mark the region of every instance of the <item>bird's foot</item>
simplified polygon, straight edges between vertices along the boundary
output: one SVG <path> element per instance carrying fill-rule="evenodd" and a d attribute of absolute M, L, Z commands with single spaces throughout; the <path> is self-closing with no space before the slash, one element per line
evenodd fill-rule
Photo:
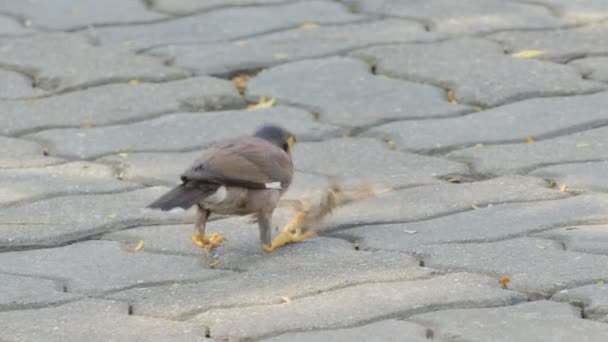
<path fill-rule="evenodd" d="M 196 233 L 192 237 L 192 241 L 198 246 L 204 249 L 208 252 L 214 248 L 222 244 L 224 238 L 220 234 L 216 233 L 209 234 L 209 233 L 204 234 Z"/>
<path fill-rule="evenodd" d="M 262 245 L 262 249 L 266 252 L 271 252 L 278 248 L 291 243 L 296 243 L 301 242 L 309 238 L 316 236 L 315 231 L 303 231 L 302 226 L 305 220 L 305 215 L 299 212 L 282 230 L 280 234 L 273 239 L 272 238 L 271 246 Z"/>

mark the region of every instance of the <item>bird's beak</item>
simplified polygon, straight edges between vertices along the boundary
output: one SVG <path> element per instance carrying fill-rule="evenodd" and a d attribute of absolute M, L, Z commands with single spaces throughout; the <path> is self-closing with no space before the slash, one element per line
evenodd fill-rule
<path fill-rule="evenodd" d="M 289 136 L 287 139 L 288 149 L 288 153 L 291 157 L 292 155 L 292 150 L 294 145 L 296 141 L 295 137 L 293 136 Z"/>

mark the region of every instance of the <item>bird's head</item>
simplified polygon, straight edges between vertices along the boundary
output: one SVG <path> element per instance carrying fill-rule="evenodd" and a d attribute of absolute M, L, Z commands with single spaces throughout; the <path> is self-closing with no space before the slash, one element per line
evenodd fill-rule
<path fill-rule="evenodd" d="M 270 125 L 265 125 L 257 130 L 254 135 L 255 136 L 266 140 L 276 145 L 285 151 L 291 156 L 292 154 L 292 148 L 296 141 L 296 139 L 294 135 L 282 127 Z"/>

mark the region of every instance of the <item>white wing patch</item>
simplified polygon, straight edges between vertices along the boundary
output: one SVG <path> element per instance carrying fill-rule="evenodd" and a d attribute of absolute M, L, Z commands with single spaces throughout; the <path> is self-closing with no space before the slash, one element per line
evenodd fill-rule
<path fill-rule="evenodd" d="M 266 190 L 267 189 L 282 189 L 281 183 L 279 182 L 271 182 L 269 183 L 265 183 Z"/>
<path fill-rule="evenodd" d="M 226 199 L 227 195 L 227 190 L 225 186 L 220 186 L 217 191 L 212 194 L 204 199 L 204 202 L 210 202 L 208 203 L 218 204 L 222 202 Z"/>

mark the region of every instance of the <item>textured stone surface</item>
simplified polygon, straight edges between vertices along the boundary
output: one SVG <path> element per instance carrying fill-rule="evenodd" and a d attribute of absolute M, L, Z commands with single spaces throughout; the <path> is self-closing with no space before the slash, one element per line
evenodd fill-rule
<path fill-rule="evenodd" d="M 199 260 L 190 257 L 161 255 L 142 252 L 130 253 L 116 242 L 106 241 L 86 241 L 62 247 L 27 251 L 9 252 L 0 254 L 1 263 L 0 271 L 61 279 L 69 292 L 91 294 L 98 294 L 121 289 L 158 283 L 189 280 L 202 280 L 220 276 L 225 272 L 217 270 L 210 270 L 202 266 Z"/>
<path fill-rule="evenodd" d="M 4 70 L 0 70 L 0 99 L 12 99 L 36 96 L 43 93 L 40 89 L 33 88 L 31 80 L 24 75 L 13 71 Z"/>
<path fill-rule="evenodd" d="M 426 325 L 434 331 L 435 338 L 442 340 L 451 340 L 455 337 L 468 341 L 530 341 L 575 341 L 597 342 L 604 341 L 608 335 L 608 325 L 581 319 L 579 309 L 566 304 L 547 301 L 538 301 L 505 307 L 481 309 L 458 309 L 441 311 L 414 316 L 410 320 Z"/>
<path fill-rule="evenodd" d="M 156 223 L 181 223 L 190 221 L 189 217 L 181 213 L 162 213 L 155 211 L 142 209 L 149 203 L 168 189 L 161 186 L 134 191 L 114 194 L 100 195 L 86 195 L 59 197 L 14 207 L 6 208 L 0 212 L 0 248 L 15 248 L 25 246 L 50 246 L 60 243 L 77 240 L 98 234 L 132 226 Z"/>
<path fill-rule="evenodd" d="M 525 50 L 539 50 L 544 53 L 536 58 L 562 62 L 568 61 L 573 59 L 596 54 L 604 54 L 608 52 L 608 24 L 604 23 L 585 26 L 578 28 L 559 30 L 536 31 L 528 32 L 505 32 L 490 36 L 489 38 L 499 42 L 507 48 L 510 53 L 514 53 Z M 606 7 L 608 15 L 608 4 Z"/>
<path fill-rule="evenodd" d="M 298 342 L 317 341 L 340 342 L 363 340 L 382 342 L 420 342 L 427 341 L 427 329 L 422 326 L 409 322 L 394 320 L 391 319 L 354 328 L 295 333 L 290 333 L 262 340 L 268 342 Z"/>
<path fill-rule="evenodd" d="M 304 61 L 283 65 L 260 73 L 247 85 L 247 94 L 249 98 L 256 99 L 261 96 L 277 98 L 279 102 L 306 107 L 319 114 L 321 121 L 353 126 L 372 124 L 396 119 L 438 117 L 458 115 L 470 111 L 466 106 L 448 104 L 446 94 L 443 90 L 426 85 L 380 77 L 372 75 L 367 64 L 361 61 L 345 58 L 333 57 L 327 59 Z M 323 89 L 317 86 L 323 84 Z"/>
<path fill-rule="evenodd" d="M 395 122 L 372 128 L 364 134 L 367 136 L 380 137 L 394 141 L 399 149 L 418 151 L 447 150 L 460 147 L 466 147 L 481 143 L 525 142 L 529 135 L 537 140 L 563 134 L 568 132 L 592 128 L 608 123 L 608 117 L 602 109 L 608 106 L 608 95 L 604 93 L 599 94 L 567 97 L 555 97 L 526 100 L 461 117 L 436 120 L 407 121 Z"/>
<path fill-rule="evenodd" d="M 276 107 L 268 109 L 251 111 L 223 111 L 203 113 L 180 113 L 165 115 L 159 118 L 131 124 L 109 126 L 90 129 L 55 129 L 43 131 L 29 136 L 34 139 L 49 142 L 52 155 L 62 155 L 83 158 L 90 158 L 123 151 L 134 152 L 159 151 L 183 151 L 204 147 L 218 140 L 250 135 L 263 124 L 270 123 L 284 126 L 297 136 L 300 141 L 317 140 L 342 131 L 335 126 L 315 122 L 309 113 L 298 109 L 283 107 Z"/>
<path fill-rule="evenodd" d="M 608 161 L 597 161 L 593 162 L 587 162 L 567 164 L 549 166 L 540 168 L 533 171 L 531 175 L 542 177 L 546 179 L 553 179 L 556 183 L 566 185 L 570 191 L 608 191 L 608 180 L 606 176 L 608 173 Z"/>
<path fill-rule="evenodd" d="M 539 237 L 554 239 L 563 243 L 566 249 L 588 253 L 608 254 L 608 225 L 591 225 L 589 226 L 576 226 L 560 228 L 538 234 Z"/>
<path fill-rule="evenodd" d="M 84 87 L 115 82 L 126 82 L 133 79 L 138 79 L 144 81 L 164 81 L 186 77 L 189 73 L 176 68 L 164 66 L 161 60 L 149 56 L 135 55 L 116 49 L 93 46 L 87 38 L 78 34 L 53 33 L 36 35 L 10 39 L 6 38 L 0 40 L 0 64 L 14 70 L 19 70 L 31 76 L 36 86 L 48 91 L 57 91 Z M 21 3 L 27 3 L 20 0 L 15 0 Z M 136 0 L 124 0 L 128 2 Z"/>
<path fill-rule="evenodd" d="M 4 274 L 0 274 L 0 282 L 2 285 L 2 290 L 0 293 L 0 311 L 37 307 L 52 304 L 56 304 L 79 298 L 80 296 L 62 292 L 62 285 L 52 280 L 38 278 Z"/>
<path fill-rule="evenodd" d="M 488 174 L 498 174 L 513 173 L 523 171 L 530 171 L 534 168 L 561 163 L 565 163 L 600 160 L 606 158 L 608 154 L 608 126 L 594 129 L 529 144 L 510 144 L 490 146 L 478 146 L 449 153 L 448 158 L 459 161 L 470 162 L 477 172 Z"/>
<path fill-rule="evenodd" d="M 155 55 L 175 57 L 175 65 L 202 73 L 215 74 L 228 74 L 243 70 L 259 69 L 282 63 L 313 57 L 321 57 L 373 44 L 400 42 L 410 42 L 429 41 L 438 39 L 443 36 L 436 33 L 427 33 L 421 25 L 403 20 L 388 19 L 386 20 L 354 24 L 321 27 L 306 30 L 295 29 L 242 40 L 234 42 L 198 45 L 186 45 L 150 50 Z"/>
<path fill-rule="evenodd" d="M 608 82 L 608 57 L 590 57 L 587 58 L 576 60 L 569 64 L 573 66 L 578 69 L 581 74 L 586 78 L 598 81 L 604 82 Z"/>
<path fill-rule="evenodd" d="M 418 0 L 405 2 L 397 0 L 345 0 L 363 13 L 381 14 L 419 20 L 429 23 L 431 29 L 448 33 L 452 35 L 471 34 L 508 29 L 533 29 L 559 27 L 565 22 L 553 16 L 550 11 L 541 6 L 498 0 L 465 0 L 456 2 L 449 0 Z"/>
<path fill-rule="evenodd" d="M 380 141 L 366 138 L 350 138 L 348 139 L 333 139 L 320 142 L 314 142 L 298 144 L 294 152 L 294 156 L 296 169 L 306 172 L 337 177 L 342 182 L 347 185 L 372 183 L 396 188 L 400 187 L 434 183 L 438 182 L 437 177 L 445 177 L 466 174 L 467 170 L 464 165 L 436 158 L 390 150 L 387 145 Z"/>
<path fill-rule="evenodd" d="M 37 28 L 55 30 L 64 30 L 84 27 L 90 25 L 129 23 L 156 20 L 167 16 L 147 10 L 143 2 L 135 0 L 112 0 L 101 3 L 94 0 L 80 0 L 76 3 L 69 0 L 55 0 L 51 1 L 43 0 L 4 0 L 0 5 L 0 12 L 32 21 L 30 25 Z"/>
<path fill-rule="evenodd" d="M 183 15 L 196 12 L 209 11 L 220 8 L 225 7 L 250 6 L 280 4 L 280 3 L 289 2 L 285 0 L 208 0 L 204 1 L 194 0 L 151 0 L 150 3 L 154 10 L 176 15 Z"/>
<path fill-rule="evenodd" d="M 494 280 L 486 277 L 464 273 L 458 273 L 419 281 L 358 285 L 297 300 L 291 303 L 241 308 L 217 309 L 206 312 L 188 321 L 209 325 L 211 337 L 218 338 L 233 336 L 249 336 L 254 337 L 294 330 L 306 330 L 322 328 L 336 328 L 350 326 L 382 317 L 401 316 L 423 312 L 433 308 L 442 307 L 447 308 L 455 306 L 466 307 L 503 305 L 523 301 L 523 295 L 500 289 Z M 266 318 L 261 320 L 256 317 Z"/>
<path fill-rule="evenodd" d="M 489 243 L 445 244 L 426 246 L 421 252 L 426 266 L 447 270 L 454 270 L 495 275 L 497 282 L 500 277 L 507 276 L 511 279 L 507 286 L 512 289 L 525 292 L 534 297 L 547 297 L 559 290 L 593 282 L 598 279 L 608 278 L 608 271 L 604 266 L 608 260 L 608 256 L 564 251 L 559 244 L 552 241 L 523 238 Z"/>
<path fill-rule="evenodd" d="M 111 46 L 124 47 L 134 50 L 138 50 L 165 45 L 187 44 L 227 40 L 290 28 L 294 27 L 306 22 L 314 22 L 320 24 L 328 24 L 343 23 L 359 20 L 365 17 L 350 13 L 344 6 L 333 2 L 313 0 L 266 7 L 235 8 L 231 7 L 206 13 L 150 24 L 95 28 L 89 32 L 103 46 Z M 196 2 L 203 5 L 210 1 Z"/>
<path fill-rule="evenodd" d="M 60 162 L 60 159 L 44 156 L 44 148 L 42 145 L 22 139 L 10 138 L 0 136 L 0 169 L 27 167 L 41 166 L 54 164 Z"/>
<path fill-rule="evenodd" d="M 432 244 L 484 242 L 503 240 L 566 225 L 575 225 L 593 222 L 600 222 L 608 219 L 608 197 L 603 195 L 584 195 L 561 200 L 543 201 L 528 203 L 510 203 L 485 207 L 479 209 L 418 222 L 383 225 L 374 225 L 358 227 L 342 231 L 338 234 L 353 240 L 357 240 L 362 248 L 390 250 L 406 250 L 419 249 Z M 551 231 L 539 235 L 544 236 L 557 233 Z"/>
<path fill-rule="evenodd" d="M 36 100 L 8 101 L 0 102 L 3 114 L 0 118 L 0 132 L 7 134 L 20 133 L 50 127 L 83 127 L 108 124 L 143 119 L 147 117 L 156 117 L 163 113 L 179 111 L 199 111 L 240 108 L 244 106 L 244 102 L 232 84 L 226 81 L 208 77 L 199 77 L 166 83 L 144 83 L 136 85 L 122 84 L 107 85 Z"/>
<path fill-rule="evenodd" d="M 36 310 L 26 310 L 0 313 L 0 321 L 3 327 L 2 337 L 12 341 L 49 341 L 74 342 L 81 341 L 104 342 L 108 341 L 125 342 L 138 340 L 147 341 L 209 341 L 205 337 L 206 329 L 200 325 L 127 315 L 128 305 L 124 303 L 94 299 L 88 299 L 64 305 Z"/>
<path fill-rule="evenodd" d="M 567 289 L 557 292 L 551 299 L 559 301 L 564 301 L 583 308 L 584 317 L 586 318 L 608 322 L 608 286 L 603 284 L 594 284 L 571 289 Z"/>
<path fill-rule="evenodd" d="M 336 210 L 332 217 L 322 224 L 323 229 L 329 229 L 366 224 L 373 224 L 410 221 L 426 219 L 472 209 L 473 204 L 482 207 L 492 203 L 496 204 L 505 202 L 559 198 L 565 195 L 553 189 L 546 188 L 543 181 L 539 179 L 522 177 L 504 177 L 481 182 L 458 184 L 445 183 L 418 187 L 387 193 L 374 198 L 353 203 Z"/>
<path fill-rule="evenodd" d="M 111 192 L 136 188 L 135 184 L 120 181 L 114 178 L 114 171 L 109 167 L 93 163 L 81 162 L 73 162 L 59 165 L 40 168 L 16 169 L 0 170 L 0 204 L 20 201 L 31 200 L 52 196 L 72 194 L 95 193 Z"/>
<path fill-rule="evenodd" d="M 505 55 L 501 46 L 489 41 L 472 38 L 464 38 L 433 44 L 421 45 L 417 44 L 376 47 L 354 52 L 354 55 L 377 65 L 377 71 L 388 76 L 401 78 L 413 81 L 428 83 L 453 90 L 457 102 L 487 106 L 494 106 L 533 97 L 581 94 L 603 89 L 602 85 L 582 79 L 577 71 L 571 67 L 529 59 L 515 58 Z"/>
<path fill-rule="evenodd" d="M 29 33 L 33 33 L 32 31 L 26 28 L 14 18 L 0 14 L 0 36 L 10 36 L 21 35 Z"/>
<path fill-rule="evenodd" d="M 567 0 L 536 0 L 533 2 L 550 7 L 560 16 L 568 20 L 574 20 L 580 24 L 587 24 L 587 23 L 603 19 L 608 17 L 608 3 L 602 0 L 579 0 L 575 1 Z"/>

